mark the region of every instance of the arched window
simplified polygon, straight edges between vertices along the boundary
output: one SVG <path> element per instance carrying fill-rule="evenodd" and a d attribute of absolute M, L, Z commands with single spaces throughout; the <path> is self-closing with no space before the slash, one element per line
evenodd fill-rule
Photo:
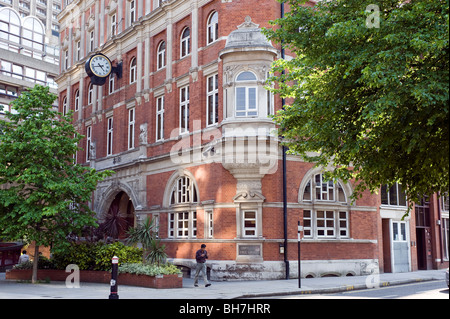
<path fill-rule="evenodd" d="M 218 12 L 214 12 L 210 14 L 210 15 L 207 22 L 207 44 L 213 43 L 214 42 L 218 40 Z"/>
<path fill-rule="evenodd" d="M 254 117 L 258 115 L 257 105 L 257 86 L 256 82 L 257 78 L 255 74 L 249 71 L 245 71 L 240 73 L 236 78 L 235 105 L 235 117 Z"/>
<path fill-rule="evenodd" d="M 236 80 L 237 82 L 248 81 L 256 81 L 257 79 L 254 73 L 247 71 L 243 72 L 242 72 L 237 76 Z"/>
<path fill-rule="evenodd" d="M 194 183 L 192 181 L 188 176 L 180 176 L 177 180 L 172 189 L 170 200 L 170 205 L 184 204 L 197 203 L 198 201 L 198 197 L 197 190 Z"/>
<path fill-rule="evenodd" d="M 347 203 L 347 198 L 343 188 L 340 182 L 335 183 L 332 181 L 326 181 L 323 174 L 319 173 L 314 175 L 314 178 L 311 178 L 306 185 L 303 191 L 303 201 L 332 201 L 343 203 Z"/>
<path fill-rule="evenodd" d="M 347 195 L 341 182 L 336 182 L 325 179 L 323 173 L 317 173 L 307 178 L 301 189 L 301 200 L 305 206 L 303 213 L 303 217 L 304 237 L 312 239 L 342 239 L 349 238 L 349 217 Z"/>
<path fill-rule="evenodd" d="M 15 52 L 19 52 L 20 42 L 20 37 L 21 31 L 20 33 L 21 23 L 20 18 L 16 11 L 12 9 L 8 8 L 0 8 L 0 38 L 6 40 L 6 45 L 5 49 Z"/>
<path fill-rule="evenodd" d="M 62 109 L 63 116 L 67 115 L 68 111 L 67 96 L 65 96 L 63 100 L 63 104 Z"/>
<path fill-rule="evenodd" d="M 75 94 L 75 98 L 74 103 L 75 101 L 74 110 L 77 111 L 79 110 L 80 102 L 80 95 L 79 90 L 76 90 Z"/>
<path fill-rule="evenodd" d="M 130 63 L 130 81 L 129 83 L 131 84 L 136 82 L 137 80 L 137 64 L 136 59 L 137 58 L 133 57 Z"/>
<path fill-rule="evenodd" d="M 35 57 L 42 57 L 43 52 L 44 36 L 44 29 L 40 21 L 33 17 L 29 16 L 24 19 L 22 31 L 22 45 L 24 48 L 24 54 Z"/>
<path fill-rule="evenodd" d="M 172 187 L 170 197 L 170 206 L 173 210 L 169 214 L 168 219 L 168 234 L 169 238 L 196 238 L 197 234 L 197 217 L 196 206 L 195 204 L 199 202 L 198 191 L 193 180 L 187 176 L 179 176 L 176 180 Z"/>
<path fill-rule="evenodd" d="M 164 41 L 161 41 L 157 49 L 157 68 L 158 70 L 164 67 L 165 67 L 166 61 L 166 56 L 165 58 L 166 50 L 166 45 Z"/>
<path fill-rule="evenodd" d="M 182 33 L 181 35 L 180 46 L 180 58 L 182 58 L 190 54 L 190 30 L 189 28 L 185 28 Z"/>

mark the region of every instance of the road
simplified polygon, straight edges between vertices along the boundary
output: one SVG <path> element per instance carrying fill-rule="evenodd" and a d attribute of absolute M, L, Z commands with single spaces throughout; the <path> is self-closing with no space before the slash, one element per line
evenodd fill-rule
<path fill-rule="evenodd" d="M 375 289 L 371 289 L 357 290 L 339 293 L 315 295 L 301 295 L 277 297 L 277 299 L 347 299 L 425 299 L 449 299 L 449 290 L 446 285 L 445 281 L 437 280 L 439 281 L 432 281 L 420 282 L 408 284 L 392 286 L 382 287 Z"/>

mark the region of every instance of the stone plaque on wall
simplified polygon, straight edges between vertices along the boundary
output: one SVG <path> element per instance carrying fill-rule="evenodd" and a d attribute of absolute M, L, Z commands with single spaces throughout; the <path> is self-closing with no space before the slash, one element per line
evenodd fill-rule
<path fill-rule="evenodd" d="M 261 256 L 261 245 L 239 245 L 238 250 L 238 254 L 242 256 Z"/>

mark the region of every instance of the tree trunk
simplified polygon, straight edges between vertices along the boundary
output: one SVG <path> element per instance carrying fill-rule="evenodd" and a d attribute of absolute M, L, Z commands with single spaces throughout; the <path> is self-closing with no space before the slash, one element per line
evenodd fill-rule
<path fill-rule="evenodd" d="M 32 284 L 37 283 L 37 272 L 38 268 L 39 252 L 39 247 L 35 242 L 35 249 L 33 263 L 32 280 Z"/>

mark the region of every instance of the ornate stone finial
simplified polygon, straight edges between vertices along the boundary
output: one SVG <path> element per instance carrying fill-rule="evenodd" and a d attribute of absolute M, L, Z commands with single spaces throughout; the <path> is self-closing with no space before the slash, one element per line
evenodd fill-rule
<path fill-rule="evenodd" d="M 245 28 L 257 28 L 260 26 L 257 24 L 253 23 L 251 18 L 250 16 L 246 16 L 243 24 L 242 24 L 237 27 L 238 29 Z"/>

